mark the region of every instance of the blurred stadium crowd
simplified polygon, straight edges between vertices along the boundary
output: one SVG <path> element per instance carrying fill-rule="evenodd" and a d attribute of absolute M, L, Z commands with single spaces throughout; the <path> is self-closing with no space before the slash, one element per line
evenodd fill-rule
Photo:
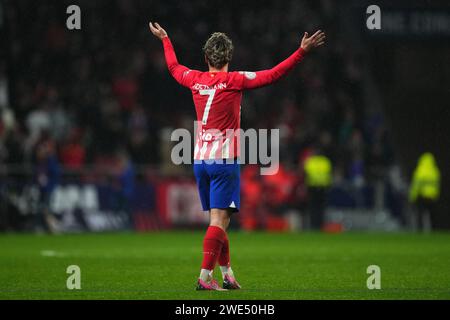
<path fill-rule="evenodd" d="M 376 183 L 383 184 L 383 206 L 401 218 L 405 187 L 398 169 L 383 115 L 373 102 L 376 98 L 370 87 L 370 75 L 363 52 L 354 45 L 355 40 L 340 32 L 341 20 L 334 1 L 276 1 L 260 6 L 254 1 L 220 3 L 213 7 L 206 1 L 180 1 L 160 5 L 152 1 L 78 1 L 82 11 L 82 30 L 66 30 L 66 2 L 34 2 L 18 0 L 10 2 L 4 7 L 9 47 L 9 62 L 1 65 L 2 81 L 8 73 L 9 97 L 3 106 L 0 127 L 0 162 L 3 168 L 2 174 L 11 176 L 22 168 L 29 168 L 38 184 L 42 171 L 51 180 L 58 183 L 58 173 L 77 172 L 85 179 L 88 172 L 108 172 L 117 184 L 130 194 L 135 175 L 166 176 L 190 176 L 190 166 L 176 167 L 170 163 L 169 131 L 181 127 L 192 128 L 195 113 L 189 91 L 178 86 L 166 70 L 161 44 L 149 34 L 147 23 L 150 19 L 158 21 L 169 32 L 180 62 L 192 68 L 205 69 L 201 48 L 208 35 L 216 30 L 226 32 L 233 40 L 235 49 L 231 70 L 253 70 L 269 68 L 283 59 L 297 47 L 303 32 L 321 28 L 327 32 L 328 43 L 324 48 L 311 54 L 289 76 L 273 86 L 244 94 L 242 106 L 242 123 L 244 128 L 280 128 L 281 137 L 280 148 L 281 169 L 276 176 L 259 176 L 253 166 L 242 167 L 243 210 L 257 214 L 276 214 L 294 208 L 302 210 L 307 200 L 302 161 L 313 152 L 318 151 L 331 159 L 333 171 L 333 186 L 329 201 L 335 206 L 373 208 L 376 204 Z"/>

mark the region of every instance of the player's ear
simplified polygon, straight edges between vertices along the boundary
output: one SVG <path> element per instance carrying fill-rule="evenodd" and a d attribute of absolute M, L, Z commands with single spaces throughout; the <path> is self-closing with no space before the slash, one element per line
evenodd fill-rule
<path fill-rule="evenodd" d="M 209 62 L 205 53 L 204 58 L 205 62 L 208 66 L 209 68 Z"/>

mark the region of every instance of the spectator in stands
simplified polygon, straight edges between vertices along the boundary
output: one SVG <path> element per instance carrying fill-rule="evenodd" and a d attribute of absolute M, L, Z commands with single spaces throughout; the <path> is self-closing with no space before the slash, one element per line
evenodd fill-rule
<path fill-rule="evenodd" d="M 235 5 L 224 2 L 219 18 L 208 15 L 210 8 L 204 1 L 179 2 L 176 6 L 177 15 L 167 15 L 167 6 L 154 6 L 152 2 L 138 1 L 92 2 L 89 10 L 83 12 L 83 24 L 90 25 L 89 32 L 67 32 L 64 23 L 55 20 L 66 8 L 63 1 L 51 6 L 17 0 L 5 7 L 10 33 L 10 47 L 8 66 L 14 76 L 9 80 L 9 105 L 15 114 L 14 131 L 2 138 L 0 164 L 13 163 L 24 166 L 33 164 L 31 155 L 44 131 L 49 131 L 63 167 L 76 168 L 86 165 L 112 165 L 117 150 L 127 150 L 133 164 L 141 166 L 151 165 L 161 172 L 190 172 L 188 167 L 168 166 L 170 150 L 162 149 L 169 144 L 159 142 L 162 136 L 167 143 L 170 136 L 163 129 L 185 127 L 178 122 L 181 118 L 194 119 L 194 110 L 186 107 L 190 99 L 188 94 L 171 94 L 179 88 L 166 72 L 166 68 L 160 48 L 147 40 L 146 15 L 142 14 L 151 8 L 154 15 L 162 17 L 172 25 L 174 41 L 188 53 L 182 57 L 186 64 L 196 66 L 197 56 L 189 54 L 212 29 L 226 31 L 237 40 L 246 39 L 235 53 L 235 71 L 244 68 L 263 68 L 277 63 L 282 56 L 297 45 L 297 30 L 310 30 L 318 26 L 331 30 L 336 29 L 337 7 L 322 1 L 314 2 L 289 0 L 283 3 L 283 15 L 277 1 L 260 6 L 251 0 Z M 302 68 L 294 70 L 295 76 L 285 79 L 276 86 L 284 86 L 289 95 L 281 98 L 277 94 L 279 87 L 256 91 L 244 99 L 242 107 L 242 124 L 244 128 L 280 128 L 281 138 L 280 150 L 282 158 L 289 167 L 298 162 L 297 155 L 306 155 L 310 144 L 320 143 L 326 156 L 336 165 L 343 178 L 339 183 L 348 184 L 356 175 L 359 182 L 376 171 L 377 179 L 383 180 L 393 157 L 389 153 L 389 140 L 383 126 L 383 119 L 366 113 L 366 101 L 362 84 L 364 59 L 346 39 L 332 35 L 326 49 L 320 56 L 312 55 Z M 84 133 L 83 138 L 73 140 L 71 128 L 79 128 Z M 4 77 L 0 77 L 0 102 L 4 100 Z M 187 36 L 183 29 L 187 25 L 193 25 L 193 32 Z M 5 66 L 0 64 L 0 74 L 5 75 Z M 268 21 L 277 28 L 268 28 L 264 21 Z M 183 15 L 183 24 L 175 19 Z M 32 18 L 34 28 L 27 28 Z M 257 180 L 251 180 L 253 188 Z"/>
<path fill-rule="evenodd" d="M 129 221 L 128 224 L 131 229 L 132 226 L 132 218 L 131 205 L 133 197 L 135 185 L 135 179 L 136 175 L 133 163 L 132 163 L 128 155 L 125 151 L 119 151 L 117 158 L 117 170 L 120 192 L 120 196 L 121 208 L 128 216 Z"/>
<path fill-rule="evenodd" d="M 54 143 L 48 135 L 48 133 L 44 133 L 43 136 L 36 145 L 35 154 L 35 164 L 34 168 L 35 174 L 35 181 L 39 189 L 39 205 L 36 226 L 43 227 L 45 231 L 53 232 L 57 231 L 57 225 L 55 217 L 52 215 L 50 207 L 50 197 L 52 192 L 58 184 L 60 176 L 60 172 L 59 163 L 56 154 Z"/>
<path fill-rule="evenodd" d="M 81 169 L 85 163 L 86 157 L 86 152 L 84 146 L 82 142 L 82 133 L 79 129 L 73 128 L 70 133 L 68 137 L 62 146 L 60 152 L 59 157 L 63 166 L 67 169 Z"/>

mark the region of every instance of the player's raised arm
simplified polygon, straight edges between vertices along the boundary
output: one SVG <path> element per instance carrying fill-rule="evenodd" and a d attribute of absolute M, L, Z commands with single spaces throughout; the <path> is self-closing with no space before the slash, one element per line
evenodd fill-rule
<path fill-rule="evenodd" d="M 252 89 L 262 87 L 273 83 L 277 81 L 295 67 L 296 64 L 300 62 L 309 51 L 324 44 L 325 40 L 325 35 L 320 29 L 309 38 L 307 32 L 304 33 L 300 46 L 292 55 L 271 69 L 254 72 L 243 72 L 243 77 L 242 89 Z"/>
<path fill-rule="evenodd" d="M 166 31 L 156 22 L 154 24 L 150 21 L 149 26 L 150 30 L 155 36 L 161 40 L 163 44 L 166 63 L 169 71 L 174 78 L 179 83 L 184 86 L 189 86 L 190 84 L 188 76 L 191 70 L 185 66 L 179 64 L 173 47 L 171 42 Z"/>

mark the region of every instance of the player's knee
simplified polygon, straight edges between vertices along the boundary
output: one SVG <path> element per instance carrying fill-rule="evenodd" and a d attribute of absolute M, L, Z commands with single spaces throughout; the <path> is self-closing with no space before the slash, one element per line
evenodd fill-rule
<path fill-rule="evenodd" d="M 229 222 L 230 218 L 228 213 L 227 210 L 217 209 L 213 209 L 212 208 L 211 213 L 210 225 L 215 226 L 217 226 L 225 230 L 227 229 Z"/>

